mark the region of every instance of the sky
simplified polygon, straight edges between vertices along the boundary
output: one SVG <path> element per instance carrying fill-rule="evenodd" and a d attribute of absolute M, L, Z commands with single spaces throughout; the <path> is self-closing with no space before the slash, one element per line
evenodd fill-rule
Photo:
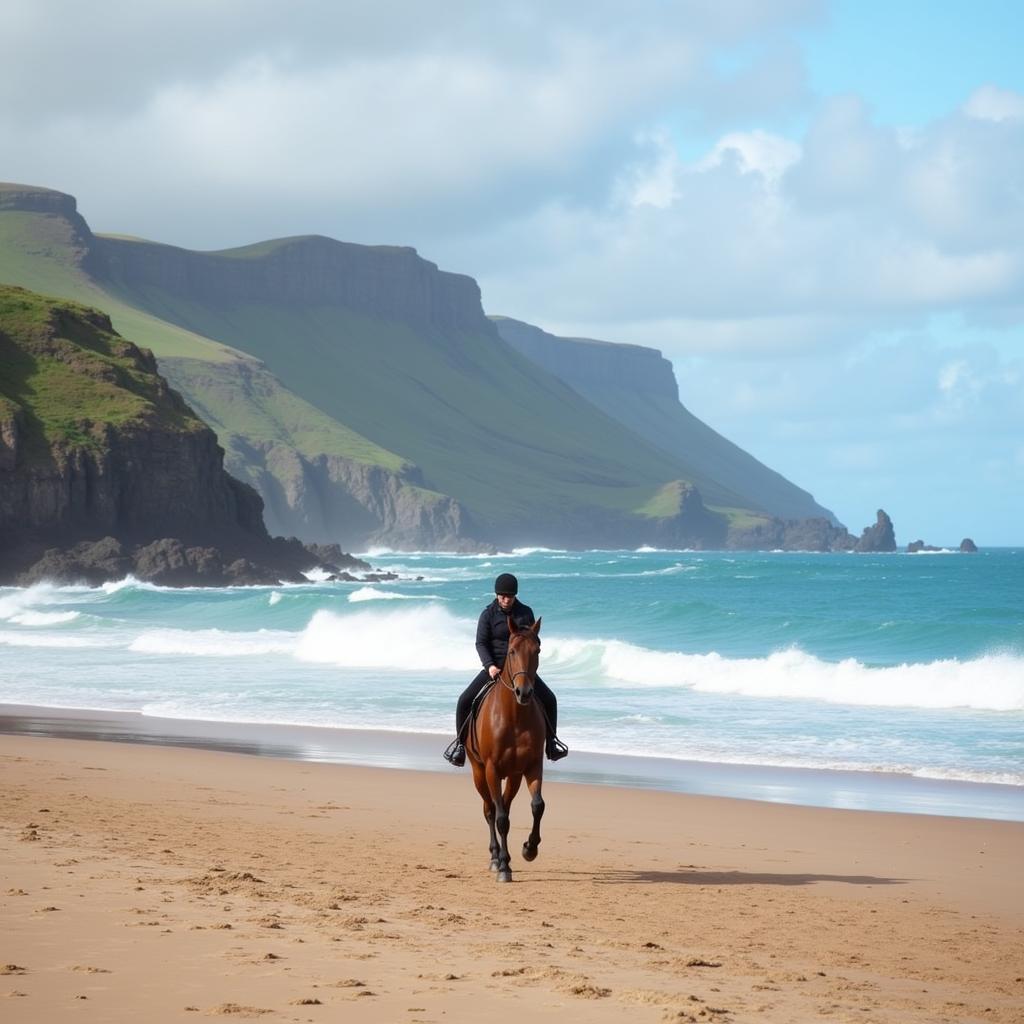
<path fill-rule="evenodd" d="M 412 245 L 441 267 L 477 278 L 487 312 L 513 316 L 562 334 L 650 345 L 673 361 L 683 403 L 713 427 L 804 488 L 857 534 L 884 507 L 895 523 L 897 540 L 956 545 L 966 535 L 982 546 L 1024 544 L 1024 66 L 1024 4 L 1002 0 L 690 0 L 470 2 L 466 0 L 307 0 L 288 5 L 262 0 L 93 0 L 5 0 L 0 46 L 0 179 L 46 186 L 74 194 L 92 228 L 208 250 L 309 232 L 361 243 Z"/>

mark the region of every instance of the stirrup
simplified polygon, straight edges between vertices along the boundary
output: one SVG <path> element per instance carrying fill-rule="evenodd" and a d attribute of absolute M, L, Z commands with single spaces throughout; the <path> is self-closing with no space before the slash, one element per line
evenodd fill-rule
<path fill-rule="evenodd" d="M 464 745 L 458 737 L 449 744 L 442 755 L 449 763 L 456 767 L 463 767 L 465 763 L 466 753 Z"/>
<path fill-rule="evenodd" d="M 556 736 L 551 736 L 546 743 L 546 755 L 550 761 L 556 761 L 568 756 L 569 751 L 568 747 Z"/>

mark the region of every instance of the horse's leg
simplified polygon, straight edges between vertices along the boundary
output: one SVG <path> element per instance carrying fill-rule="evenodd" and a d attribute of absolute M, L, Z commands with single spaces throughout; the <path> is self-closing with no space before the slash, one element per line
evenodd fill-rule
<path fill-rule="evenodd" d="M 502 800 L 510 821 L 510 817 L 512 804 L 521 786 L 523 777 L 521 773 L 508 776 L 505 781 Z"/>
<path fill-rule="evenodd" d="M 486 765 L 486 776 L 489 792 L 496 809 L 495 823 L 499 838 L 499 844 L 497 878 L 497 882 L 512 882 L 512 875 L 507 841 L 510 825 L 508 809 L 502 797 L 501 779 L 498 775 L 496 767 L 493 761 L 488 761 Z"/>
<path fill-rule="evenodd" d="M 489 829 L 490 841 L 489 845 L 490 857 L 490 871 L 497 871 L 499 846 L 495 826 L 496 809 L 490 793 L 483 764 L 471 759 L 474 783 L 483 801 L 483 813 Z"/>
<path fill-rule="evenodd" d="M 522 855 L 524 859 L 529 862 L 536 858 L 541 840 L 540 827 L 541 820 L 544 813 L 545 805 L 542 795 L 543 760 L 541 761 L 533 773 L 527 773 L 527 782 L 531 795 L 531 805 L 533 816 L 533 826 L 529 836 L 523 846 Z"/>
<path fill-rule="evenodd" d="M 508 777 L 505 781 L 503 800 L 506 808 L 510 811 L 512 803 L 520 788 L 523 778 L 522 774 L 516 774 Z"/>

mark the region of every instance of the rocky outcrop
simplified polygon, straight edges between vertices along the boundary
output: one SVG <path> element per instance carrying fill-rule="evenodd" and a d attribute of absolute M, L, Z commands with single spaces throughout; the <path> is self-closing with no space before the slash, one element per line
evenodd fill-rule
<path fill-rule="evenodd" d="M 750 524 L 729 528 L 726 547 L 735 550 L 775 550 L 821 552 L 844 551 L 852 550 L 857 542 L 844 527 L 838 526 L 821 516 L 798 520 L 783 520 L 776 518 L 766 518 Z"/>
<path fill-rule="evenodd" d="M 227 475 L 215 436 L 158 374 L 152 355 L 119 337 L 104 314 L 70 303 L 57 302 L 19 288 L 0 286 L 0 440 L 0 580 L 77 579 L 92 581 L 122 577 L 129 568 L 145 578 L 178 583 L 272 582 L 298 579 L 316 560 L 300 543 L 270 538 L 262 522 L 262 501 L 253 489 Z"/>
<path fill-rule="evenodd" d="M 907 548 L 907 553 L 932 552 L 941 552 L 943 548 L 928 544 L 921 539 L 908 543 Z"/>
<path fill-rule="evenodd" d="M 162 535 L 172 530 L 214 539 L 239 531 L 265 540 L 259 496 L 223 472 L 221 452 L 212 433 L 158 375 L 153 355 L 116 335 L 106 314 L 72 304 L 46 299 L 23 289 L 0 286 L 0 354 L 5 370 L 0 393 L 0 531 L 102 536 L 115 531 L 129 536 Z"/>
<path fill-rule="evenodd" d="M 961 542 L 959 546 L 959 551 L 965 553 L 977 553 L 978 549 L 974 541 L 970 538 L 966 537 Z"/>
<path fill-rule="evenodd" d="M 638 539 L 639 543 L 671 548 L 708 549 L 723 547 L 727 534 L 727 523 L 725 517 L 706 509 L 699 489 L 686 481 L 674 481 L 662 489 L 661 500 L 668 499 L 676 510 L 666 515 L 652 516 Z"/>
<path fill-rule="evenodd" d="M 240 471 L 247 471 L 265 497 L 267 525 L 276 531 L 321 539 L 333 539 L 348 547 L 366 548 L 380 544 L 398 548 L 429 550 L 476 551 L 482 546 L 471 518 L 459 501 L 426 488 L 419 468 L 408 465 L 398 472 L 337 455 L 307 456 L 280 442 L 249 450 Z M 263 470 L 252 477 L 254 464 Z"/>
<path fill-rule="evenodd" d="M 879 509 L 876 514 L 876 522 L 872 525 L 865 528 L 853 549 L 857 552 L 868 553 L 893 552 L 897 550 L 897 546 L 892 522 L 889 516 L 883 510 Z"/>
<path fill-rule="evenodd" d="M 125 543 L 113 537 L 106 537 L 96 541 L 84 541 L 62 548 L 49 548 L 32 564 L 17 575 L 15 582 L 23 587 L 44 581 L 97 585 L 131 576 L 161 586 L 213 586 L 274 585 L 281 582 L 306 582 L 305 571 L 318 568 L 331 574 L 328 578 L 377 582 L 386 576 L 372 572 L 369 564 L 344 552 L 336 545 L 303 545 L 295 539 L 275 538 L 254 554 L 257 559 L 227 555 L 218 547 L 189 545 L 176 538 L 164 538 L 145 544 Z M 386 574 L 387 579 L 398 578 L 393 574 Z"/>

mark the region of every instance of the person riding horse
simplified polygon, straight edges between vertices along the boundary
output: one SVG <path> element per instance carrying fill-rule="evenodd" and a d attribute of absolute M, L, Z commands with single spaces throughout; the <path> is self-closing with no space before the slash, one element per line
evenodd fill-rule
<path fill-rule="evenodd" d="M 456 715 L 456 740 L 443 755 L 453 766 L 461 767 L 466 763 L 465 730 L 475 698 L 488 683 L 499 675 L 507 655 L 509 640 L 509 617 L 519 629 L 531 626 L 536 621 L 532 609 L 518 600 L 518 579 L 510 573 L 502 573 L 495 581 L 495 600 L 486 606 L 479 617 L 476 636 L 476 651 L 484 667 L 459 697 Z M 548 759 L 555 761 L 566 756 L 568 750 L 557 738 L 557 700 L 553 693 L 538 675 L 533 693 L 541 702 L 548 726 L 545 750 Z"/>

